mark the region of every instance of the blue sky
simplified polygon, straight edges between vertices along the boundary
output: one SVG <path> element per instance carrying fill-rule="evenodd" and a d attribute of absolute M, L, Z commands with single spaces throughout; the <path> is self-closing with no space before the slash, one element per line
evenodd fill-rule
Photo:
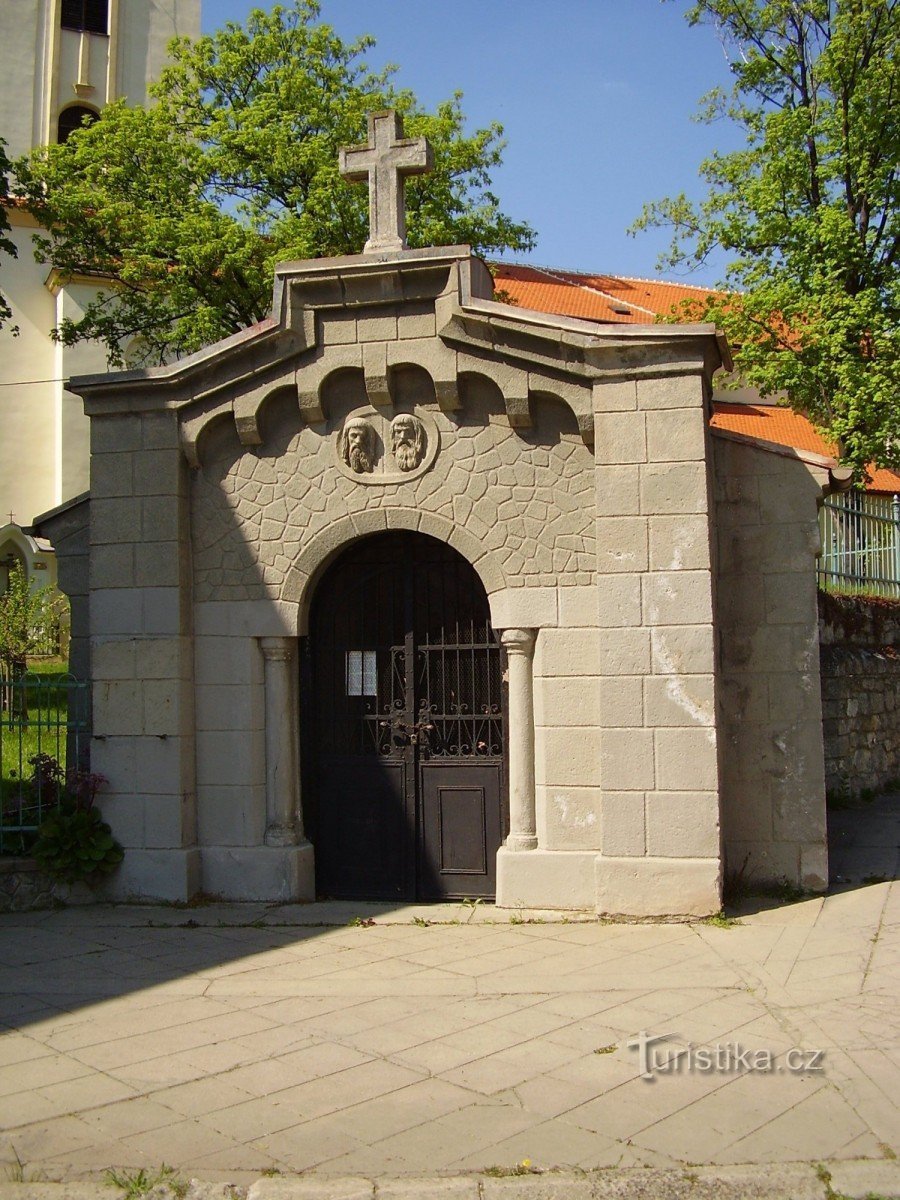
<path fill-rule="evenodd" d="M 669 238 L 654 231 L 631 237 L 625 231 L 647 201 L 683 191 L 696 198 L 704 193 L 696 168 L 709 152 L 735 147 L 741 134 L 723 124 L 706 126 L 691 120 L 700 96 L 714 85 L 728 85 L 729 73 L 724 53 L 712 28 L 687 26 L 683 0 L 435 0 L 322 0 L 322 17 L 347 41 L 367 32 L 377 39 L 367 58 L 374 68 L 389 62 L 398 65 L 397 83 L 410 88 L 427 107 L 461 89 L 469 129 L 499 120 L 507 138 L 503 167 L 494 174 L 494 189 L 510 216 L 528 221 L 538 232 L 538 245 L 529 260 L 542 265 L 646 277 L 657 275 L 656 257 Z M 252 7 L 269 7 L 249 0 L 203 0 L 204 33 L 230 20 L 242 21 Z M 691 275 L 667 276 L 701 284 L 715 283 L 723 272 L 720 260 Z"/>

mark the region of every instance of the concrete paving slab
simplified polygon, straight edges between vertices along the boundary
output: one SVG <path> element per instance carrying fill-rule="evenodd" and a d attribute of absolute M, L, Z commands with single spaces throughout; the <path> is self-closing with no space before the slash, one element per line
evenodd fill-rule
<path fill-rule="evenodd" d="M 896 1081 L 900 1052 L 900 906 L 897 883 L 861 881 L 831 895 L 790 904 L 747 901 L 737 924 L 612 925 L 562 914 L 500 914 L 487 905 L 212 905 L 196 908 L 106 906 L 2 917 L 0 928 L 0 1165 L 55 1179 L 78 1180 L 112 1163 L 132 1171 L 171 1162 L 187 1175 L 248 1185 L 265 1169 L 307 1174 L 309 1186 L 341 1176 L 365 1181 L 371 1195 L 391 1178 L 496 1166 L 506 1171 L 528 1157 L 544 1175 L 486 1177 L 478 1186 L 556 1187 L 563 1180 L 546 1169 L 576 1163 L 583 1168 L 620 1164 L 617 1176 L 590 1175 L 596 1195 L 651 1195 L 595 1189 L 647 1186 L 655 1170 L 718 1161 L 717 1188 L 733 1165 L 755 1164 L 754 1187 L 768 1185 L 773 1169 L 799 1155 L 841 1172 L 856 1155 L 890 1177 L 900 1137 Z M 679 1056 L 677 1067 L 641 1064 L 641 1038 Z M 824 1052 L 822 1072 L 792 1069 L 788 1054 Z M 769 1052 L 770 1067 L 752 1070 L 740 1054 Z M 722 1051 L 739 1061 L 708 1065 Z M 858 832 L 859 846 L 879 841 Z"/>

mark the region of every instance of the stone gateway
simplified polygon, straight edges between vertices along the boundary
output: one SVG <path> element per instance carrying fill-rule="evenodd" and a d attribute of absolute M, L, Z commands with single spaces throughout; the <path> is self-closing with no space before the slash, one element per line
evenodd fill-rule
<path fill-rule="evenodd" d="M 354 179 L 374 170 L 372 236 L 363 255 L 279 266 L 271 319 L 171 367 L 74 380 L 92 422 L 91 499 L 44 521 L 62 547 L 62 585 L 89 598 L 94 767 L 111 781 L 100 805 L 127 854 L 108 894 L 183 900 L 200 891 L 234 899 L 309 900 L 319 895 L 402 900 L 494 895 L 499 906 L 570 908 L 630 916 L 713 913 L 720 907 L 723 869 L 820 888 L 827 882 L 814 574 L 816 503 L 829 481 L 825 463 L 708 429 L 711 374 L 730 359 L 712 326 L 600 326 L 496 303 L 488 270 L 466 247 L 404 248 L 401 176 L 426 164 L 423 148 L 401 142 L 392 114 L 370 118 L 370 157 L 349 155 Z M 67 543 L 82 549 L 89 533 L 89 581 L 63 562 Z"/>

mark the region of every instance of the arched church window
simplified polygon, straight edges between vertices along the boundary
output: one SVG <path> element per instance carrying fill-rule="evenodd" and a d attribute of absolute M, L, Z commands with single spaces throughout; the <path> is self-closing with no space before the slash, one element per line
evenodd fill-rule
<path fill-rule="evenodd" d="M 104 35 L 108 35 L 108 15 L 109 5 L 108 0 L 62 0 L 61 13 L 61 26 L 66 29 L 81 30 L 92 33 Z"/>
<path fill-rule="evenodd" d="M 61 144 L 65 143 L 72 132 L 81 128 L 86 120 L 91 123 L 99 118 L 96 111 L 86 106 L 80 105 L 72 105 L 61 112 L 58 119 L 57 141 Z"/>

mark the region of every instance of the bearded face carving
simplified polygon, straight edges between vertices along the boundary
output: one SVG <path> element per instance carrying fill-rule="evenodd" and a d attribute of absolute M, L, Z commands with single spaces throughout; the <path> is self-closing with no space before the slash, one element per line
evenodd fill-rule
<path fill-rule="evenodd" d="M 357 474 L 371 473 L 374 467 L 375 457 L 375 431 L 368 422 L 360 418 L 355 418 L 347 422 L 341 434 L 339 450 L 341 458 L 349 468 Z"/>
<path fill-rule="evenodd" d="M 422 460 L 425 450 L 425 431 L 422 422 L 415 416 L 408 414 L 400 414 L 391 421 L 391 449 L 398 468 L 402 471 L 407 472 L 415 469 Z"/>

